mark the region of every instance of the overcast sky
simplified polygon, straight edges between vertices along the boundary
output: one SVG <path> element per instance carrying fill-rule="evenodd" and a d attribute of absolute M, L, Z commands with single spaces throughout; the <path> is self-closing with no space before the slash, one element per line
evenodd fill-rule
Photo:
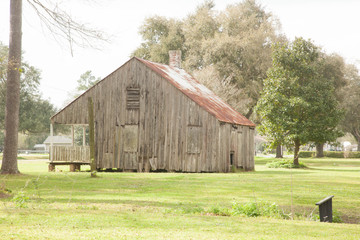
<path fill-rule="evenodd" d="M 61 6 L 78 20 L 103 30 L 112 36 L 111 43 L 103 46 L 102 50 L 84 49 L 76 48 L 73 57 L 67 48 L 58 44 L 42 27 L 36 15 L 27 2 L 23 0 L 23 42 L 24 60 L 42 71 L 41 91 L 44 97 L 50 100 L 56 107 L 61 107 L 71 91 L 76 88 L 77 80 L 81 74 L 88 70 L 92 70 L 93 74 L 98 77 L 105 77 L 128 60 L 131 53 L 142 42 L 137 30 L 145 18 L 156 15 L 179 18 L 183 18 L 194 11 L 197 5 L 201 4 L 203 0 L 150 0 L 97 0 L 91 3 L 84 1 L 59 0 L 62 4 Z M 360 67 L 360 33 L 358 29 L 360 21 L 360 1 L 356 0 L 258 0 L 266 10 L 271 12 L 281 21 L 282 31 L 291 41 L 297 36 L 311 39 L 329 53 L 336 52 L 345 58 L 348 63 L 353 63 Z M 8 46 L 9 26 L 9 0 L 0 0 L 0 41 Z M 240 2 L 233 0 L 215 0 L 216 10 L 223 10 L 227 5 Z"/>

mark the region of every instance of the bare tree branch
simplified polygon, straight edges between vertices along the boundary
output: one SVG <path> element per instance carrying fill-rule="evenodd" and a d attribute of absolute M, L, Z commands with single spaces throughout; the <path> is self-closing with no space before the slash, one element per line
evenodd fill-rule
<path fill-rule="evenodd" d="M 58 6 L 58 4 L 51 1 L 46 1 L 46 5 L 40 0 L 26 0 L 33 8 L 40 19 L 42 24 L 49 30 L 56 40 L 59 38 L 65 40 L 68 44 L 71 53 L 73 56 L 73 49 L 75 45 L 84 48 L 88 47 L 92 48 L 99 49 L 98 44 L 101 42 L 108 42 L 108 38 L 104 32 L 100 30 L 92 28 L 82 23 L 75 21 L 73 17 Z"/>

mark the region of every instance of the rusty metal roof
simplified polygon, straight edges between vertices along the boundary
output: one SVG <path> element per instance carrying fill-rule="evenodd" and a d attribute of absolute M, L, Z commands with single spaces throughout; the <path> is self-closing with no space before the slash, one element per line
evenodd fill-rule
<path fill-rule="evenodd" d="M 182 69 L 171 67 L 170 66 L 152 62 L 142 59 L 136 58 L 166 79 L 173 85 L 208 112 L 216 117 L 219 121 L 241 125 L 255 127 L 255 124 L 232 108 L 231 106 L 226 103 L 219 97 L 206 87 L 197 81 L 197 80 Z"/>

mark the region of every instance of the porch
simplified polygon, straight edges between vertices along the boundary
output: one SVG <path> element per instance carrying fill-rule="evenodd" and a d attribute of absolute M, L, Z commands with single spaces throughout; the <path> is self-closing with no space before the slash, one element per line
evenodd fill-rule
<path fill-rule="evenodd" d="M 54 171 L 56 165 L 69 165 L 70 167 L 70 172 L 80 171 L 81 164 L 82 165 L 89 165 L 90 163 L 90 147 L 88 146 L 52 146 L 50 152 L 49 171 Z"/>
<path fill-rule="evenodd" d="M 72 141 L 72 146 L 55 146 L 50 142 L 49 161 L 48 171 L 55 171 L 55 165 L 70 165 L 70 172 L 80 171 L 81 165 L 90 165 L 90 146 L 86 145 L 85 134 L 86 126 L 83 126 L 83 133 L 82 146 L 76 146 L 74 140 L 74 128 L 73 124 L 71 129 Z M 50 130 L 50 136 L 53 136 L 53 127 L 51 123 Z"/>

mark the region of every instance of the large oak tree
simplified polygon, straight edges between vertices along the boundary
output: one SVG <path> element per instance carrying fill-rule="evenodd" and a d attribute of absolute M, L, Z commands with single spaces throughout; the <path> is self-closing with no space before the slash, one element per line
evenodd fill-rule
<path fill-rule="evenodd" d="M 334 141 L 341 133 L 337 128 L 342 117 L 343 113 L 335 96 L 335 84 L 327 78 L 324 71 L 326 64 L 325 58 L 320 49 L 311 42 L 298 37 L 292 43 L 282 44 L 275 44 L 273 54 L 273 66 L 269 69 L 267 78 L 264 82 L 264 87 L 261 98 L 257 105 L 257 112 L 261 115 L 262 121 L 259 130 L 271 138 L 274 143 L 279 144 L 285 143 L 294 145 L 294 164 L 299 166 L 298 155 L 301 145 L 311 142 Z"/>
<path fill-rule="evenodd" d="M 345 75 L 348 82 L 347 86 L 343 90 L 341 93 L 344 97 L 342 102 L 343 106 L 346 110 L 345 118 L 342 124 L 344 131 L 348 132 L 353 135 L 357 142 L 358 146 L 357 150 L 360 151 L 360 76 L 357 68 L 353 65 L 347 65 L 346 68 Z"/>
<path fill-rule="evenodd" d="M 182 53 L 183 67 L 218 95 L 230 102 L 232 106 L 247 117 L 251 117 L 263 85 L 263 81 L 266 77 L 266 71 L 271 65 L 271 44 L 284 38 L 278 34 L 279 26 L 278 21 L 258 3 L 254 0 L 246 0 L 240 3 L 230 5 L 224 10 L 219 12 L 215 11 L 213 1 L 206 1 L 197 7 L 194 13 L 182 20 L 170 19 L 158 16 L 147 18 L 140 30 L 143 41 L 141 45 L 134 51 L 133 55 L 150 60 L 168 64 L 168 50 L 180 49 Z M 230 95 L 223 87 L 235 93 Z"/>

